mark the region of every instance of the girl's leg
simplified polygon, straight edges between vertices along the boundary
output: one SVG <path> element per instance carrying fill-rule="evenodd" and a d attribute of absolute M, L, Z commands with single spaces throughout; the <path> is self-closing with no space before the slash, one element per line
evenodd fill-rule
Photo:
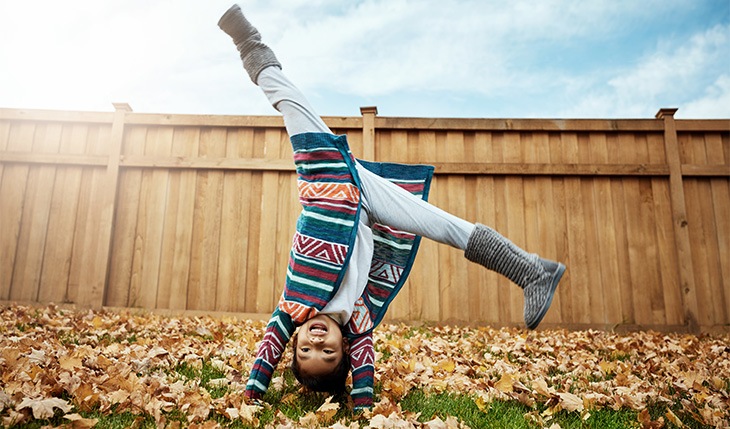
<path fill-rule="evenodd" d="M 474 224 L 450 214 L 436 207 L 385 179 L 369 171 L 358 163 L 357 167 L 362 184 L 362 192 L 369 205 L 370 217 L 372 221 L 403 231 L 421 236 L 465 251 L 469 237 L 474 229 Z"/>
<path fill-rule="evenodd" d="M 374 221 L 403 231 L 419 235 L 464 250 L 466 258 L 487 268 L 503 275 L 521 287 L 524 292 L 524 319 L 529 329 L 536 328 L 548 310 L 558 283 L 565 269 L 563 265 L 526 252 L 493 229 L 481 224 L 473 224 L 450 214 L 428 203 L 358 165 L 364 197 L 369 203 L 369 215 Z"/>
<path fill-rule="evenodd" d="M 223 15 L 218 24 L 220 28 L 232 38 L 241 56 L 244 68 L 253 82 L 260 86 L 272 105 L 281 112 L 284 118 L 287 131 L 290 136 L 306 132 L 331 132 L 307 101 L 303 95 L 286 77 L 281 71 L 281 66 L 271 49 L 261 41 L 261 36 L 254 26 L 248 22 L 238 5 L 234 5 Z"/>
<path fill-rule="evenodd" d="M 273 106 L 282 113 L 287 131 L 290 136 L 308 132 L 331 133 L 331 131 L 316 113 L 302 93 L 288 79 L 279 67 L 270 66 L 260 72 L 257 83 Z"/>

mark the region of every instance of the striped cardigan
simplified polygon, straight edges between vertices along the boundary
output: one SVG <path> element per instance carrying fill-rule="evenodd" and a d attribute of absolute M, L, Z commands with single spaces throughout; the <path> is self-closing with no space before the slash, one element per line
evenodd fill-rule
<path fill-rule="evenodd" d="M 247 383 L 245 395 L 259 400 L 266 391 L 272 375 L 295 328 L 319 313 L 336 293 L 344 277 L 357 231 L 357 224 L 361 207 L 359 177 L 345 137 L 322 133 L 306 133 L 291 136 L 298 179 L 298 193 L 303 209 L 298 221 L 290 255 L 285 288 L 268 324 Z M 366 288 L 356 303 L 352 316 L 344 330 L 350 341 L 350 352 L 353 387 L 351 393 L 357 409 L 372 406 L 374 359 L 372 331 L 381 321 L 388 307 L 405 282 L 418 249 L 420 237 L 392 229 L 383 225 L 373 224 L 374 252 Z M 433 166 L 365 162 L 358 161 L 367 169 L 389 180 L 426 200 L 433 172 Z"/>

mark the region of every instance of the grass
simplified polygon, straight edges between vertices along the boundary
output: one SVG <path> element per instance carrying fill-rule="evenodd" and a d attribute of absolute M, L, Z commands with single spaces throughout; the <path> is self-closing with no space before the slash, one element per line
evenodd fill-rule
<path fill-rule="evenodd" d="M 493 401 L 481 409 L 472 396 L 445 393 L 432 395 L 427 394 L 420 390 L 413 390 L 399 402 L 403 410 L 419 414 L 418 421 L 423 423 L 438 417 L 445 421 L 447 417 L 453 416 L 472 428 L 524 428 L 549 427 L 555 422 L 562 428 L 586 428 L 617 429 L 639 427 L 638 412 L 627 410 L 596 409 L 583 413 L 560 411 L 548 418 L 544 417 L 546 409 L 545 404 L 538 404 L 532 408 L 514 401 Z M 296 394 L 296 389 L 290 388 L 284 391 L 265 397 L 275 405 L 259 414 L 260 423 L 258 427 L 262 428 L 274 421 L 276 412 L 280 411 L 290 418 L 295 420 L 320 408 L 326 397 L 318 394 L 298 395 L 296 402 L 281 401 L 287 394 Z M 96 428 L 156 428 L 154 417 L 147 415 L 139 416 L 128 412 L 103 414 L 93 410 L 89 412 L 79 412 L 83 417 L 99 419 Z M 58 411 L 54 419 L 44 420 L 34 420 L 26 424 L 13 427 L 33 429 L 49 426 L 58 426 L 68 423 Z M 232 421 L 219 414 L 211 413 L 208 420 L 215 420 L 223 427 L 240 428 L 251 427 L 242 424 L 240 420 Z M 342 405 L 332 422 L 342 419 L 356 421 L 358 417 Z M 167 423 L 179 422 L 183 426 L 187 425 L 184 415 L 177 410 L 166 414 Z M 661 406 L 650 406 L 648 409 L 653 421 L 663 416 L 665 408 Z M 205 369 L 201 371 L 187 368 L 177 368 L 180 374 L 198 375 L 208 373 Z M 695 421 L 682 419 L 687 428 L 701 428 L 705 427 Z M 678 427 L 665 421 L 665 428 Z M 366 422 L 361 420 L 361 427 L 366 426 Z"/>

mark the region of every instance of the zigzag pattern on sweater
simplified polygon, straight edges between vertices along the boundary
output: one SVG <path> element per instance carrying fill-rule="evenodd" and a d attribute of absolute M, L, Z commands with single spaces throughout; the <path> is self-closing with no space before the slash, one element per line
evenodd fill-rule
<path fill-rule="evenodd" d="M 294 331 L 294 326 L 289 315 L 277 309 L 267 325 L 263 340 L 259 346 L 256 357 L 246 387 L 245 395 L 252 398 L 260 399 L 267 390 L 273 372 L 281 358 L 287 343 Z"/>
<path fill-rule="evenodd" d="M 356 301 L 348 326 L 350 332 L 359 334 L 367 332 L 373 328 L 373 321 L 369 310 L 362 297 Z"/>
<path fill-rule="evenodd" d="M 372 334 L 368 334 L 357 339 L 352 342 L 350 354 L 353 383 L 353 387 L 351 394 L 356 409 L 360 409 L 372 406 L 373 385 L 374 381 L 374 350 L 372 338 Z"/>
<path fill-rule="evenodd" d="M 312 237 L 307 236 L 296 232 L 293 241 L 293 251 L 299 255 L 311 258 L 323 262 L 339 265 L 344 265 L 347 256 L 348 246 L 328 242 Z"/>
<path fill-rule="evenodd" d="M 327 199 L 351 202 L 357 204 L 360 198 L 359 191 L 356 187 L 348 183 L 327 183 L 307 182 L 300 179 L 297 182 L 300 201 L 304 200 L 304 202 L 310 199 Z"/>
<path fill-rule="evenodd" d="M 387 282 L 394 285 L 399 281 L 403 273 L 404 268 L 394 265 L 379 261 L 373 261 L 369 275 L 371 279 Z"/>
<path fill-rule="evenodd" d="M 295 325 L 299 325 L 316 316 L 318 312 L 315 308 L 299 303 L 285 300 L 283 294 L 282 295 L 278 304 L 278 309 L 290 315 L 292 321 Z"/>

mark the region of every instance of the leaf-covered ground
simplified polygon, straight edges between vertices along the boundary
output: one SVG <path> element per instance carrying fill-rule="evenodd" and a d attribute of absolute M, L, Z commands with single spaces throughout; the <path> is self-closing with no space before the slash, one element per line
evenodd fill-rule
<path fill-rule="evenodd" d="M 158 426 L 319 427 L 428 427 L 433 428 L 468 427 L 464 421 L 449 415 L 427 417 L 400 407 L 414 392 L 425 397 L 451 392 L 467 399 L 480 411 L 487 413 L 494 404 L 519 404 L 524 421 L 533 427 L 559 427 L 555 415 L 573 414 L 579 422 L 588 423 L 601 410 L 634 410 L 636 427 L 728 427 L 730 420 L 730 341 L 728 336 L 701 336 L 647 332 L 621 334 L 599 331 L 528 331 L 509 329 L 383 325 L 376 330 L 376 405 L 372 412 L 352 414 L 346 400 L 321 397 L 315 408 L 304 413 L 291 412 L 313 395 L 300 391 L 287 370 L 275 378 L 263 404 L 246 404 L 242 393 L 264 326 L 263 322 L 205 317 L 167 317 L 143 313 L 60 309 L 55 306 L 36 308 L 12 305 L 0 308 L 0 417 L 4 426 L 21 425 L 87 427 L 104 424 L 104 416 L 132 416 L 127 426 L 138 426 L 153 420 Z M 279 368 L 287 368 L 291 354 L 287 352 Z"/>

